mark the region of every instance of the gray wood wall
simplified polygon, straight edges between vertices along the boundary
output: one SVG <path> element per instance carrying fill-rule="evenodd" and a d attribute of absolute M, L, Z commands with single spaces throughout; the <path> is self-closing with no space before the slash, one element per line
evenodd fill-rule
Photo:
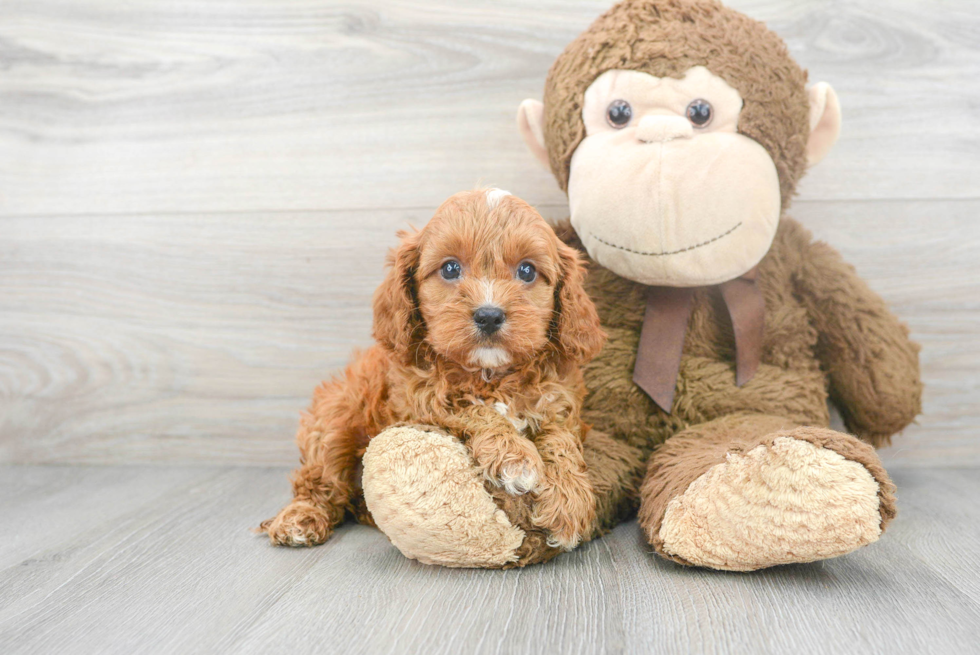
<path fill-rule="evenodd" d="M 0 463 L 151 463 L 289 465 L 297 459 L 291 437 L 314 384 L 344 363 L 353 347 L 369 344 L 370 297 L 396 228 L 423 223 L 444 197 L 480 183 L 508 188 L 553 217 L 563 217 L 565 200 L 552 179 L 526 152 L 514 125 L 515 108 L 524 97 L 539 97 L 548 66 L 565 44 L 611 3 L 603 0 L 478 1 L 286 0 L 4 0 L 0 5 Z M 830 81 L 841 98 L 845 119 L 839 146 L 805 179 L 791 213 L 842 252 L 910 325 L 920 343 L 927 389 L 924 415 L 884 453 L 890 465 L 980 464 L 980 339 L 980 3 L 970 0 L 734 0 L 729 3 L 776 28 L 815 81 Z"/>

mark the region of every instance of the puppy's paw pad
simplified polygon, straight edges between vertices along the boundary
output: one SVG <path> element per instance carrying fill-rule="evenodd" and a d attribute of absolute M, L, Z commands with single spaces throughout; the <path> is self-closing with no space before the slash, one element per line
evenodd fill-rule
<path fill-rule="evenodd" d="M 526 461 L 524 462 L 504 465 L 501 470 L 499 483 L 510 495 L 521 495 L 538 489 L 539 477 L 537 469 L 531 462 Z"/>

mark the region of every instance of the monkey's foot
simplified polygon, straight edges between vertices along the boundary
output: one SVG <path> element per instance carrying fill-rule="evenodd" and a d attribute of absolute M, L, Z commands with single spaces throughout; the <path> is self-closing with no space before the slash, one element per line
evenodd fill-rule
<path fill-rule="evenodd" d="M 427 564 L 437 564 L 449 567 L 475 567 L 500 568 L 517 561 L 521 556 L 519 550 L 525 538 L 525 532 L 513 524 L 485 488 L 484 480 L 465 446 L 453 437 L 433 428 L 405 426 L 389 428 L 371 440 L 363 459 L 362 487 L 367 505 L 376 524 L 405 556 Z"/>
<path fill-rule="evenodd" d="M 657 504 L 665 509 L 657 521 L 648 511 L 640 513 L 645 530 L 659 553 L 681 563 L 718 569 L 748 571 L 781 564 L 809 562 L 842 555 L 878 540 L 887 521 L 894 515 L 893 487 L 871 447 L 851 436 L 820 428 L 797 428 L 768 435 L 757 445 L 727 453 L 723 460 L 696 476 L 679 494 Z M 644 490 L 652 490 L 649 477 Z"/>

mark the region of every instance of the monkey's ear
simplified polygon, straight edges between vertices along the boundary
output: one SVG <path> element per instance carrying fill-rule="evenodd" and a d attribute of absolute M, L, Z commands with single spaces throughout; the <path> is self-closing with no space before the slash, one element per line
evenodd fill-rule
<path fill-rule="evenodd" d="M 544 117 L 544 107 L 542 102 L 531 99 L 526 99 L 520 104 L 517 115 L 517 124 L 526 145 L 531 152 L 545 168 L 550 170 L 550 164 L 543 131 Z"/>
<path fill-rule="evenodd" d="M 841 110 L 837 95 L 829 84 L 821 82 L 811 87 L 808 91 L 810 110 L 810 131 L 806 151 L 808 166 L 812 166 L 821 161 L 838 139 L 841 128 Z"/>

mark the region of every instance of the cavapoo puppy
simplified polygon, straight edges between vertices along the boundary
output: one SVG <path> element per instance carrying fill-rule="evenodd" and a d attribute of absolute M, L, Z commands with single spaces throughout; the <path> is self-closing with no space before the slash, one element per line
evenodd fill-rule
<path fill-rule="evenodd" d="M 390 269 L 374 297 L 374 334 L 377 344 L 356 357 L 341 377 L 317 387 L 309 413 L 303 416 L 297 438 L 302 462 L 292 477 L 294 500 L 275 517 L 260 525 L 275 545 L 306 546 L 323 543 L 348 512 L 367 522 L 360 489 L 360 460 L 370 439 L 390 425 L 408 423 L 440 427 L 464 441 L 487 478 L 512 494 L 535 493 L 534 524 L 550 533 L 550 544 L 570 550 L 591 533 L 595 517 L 595 501 L 583 458 L 582 441 L 587 428 L 579 417 L 585 389 L 579 366 L 597 354 L 605 340 L 594 306 L 582 287 L 585 269 L 578 253 L 560 241 L 539 214 L 525 202 L 498 188 L 460 193 L 445 201 L 422 231 L 399 234 L 403 242 L 389 254 Z"/>

